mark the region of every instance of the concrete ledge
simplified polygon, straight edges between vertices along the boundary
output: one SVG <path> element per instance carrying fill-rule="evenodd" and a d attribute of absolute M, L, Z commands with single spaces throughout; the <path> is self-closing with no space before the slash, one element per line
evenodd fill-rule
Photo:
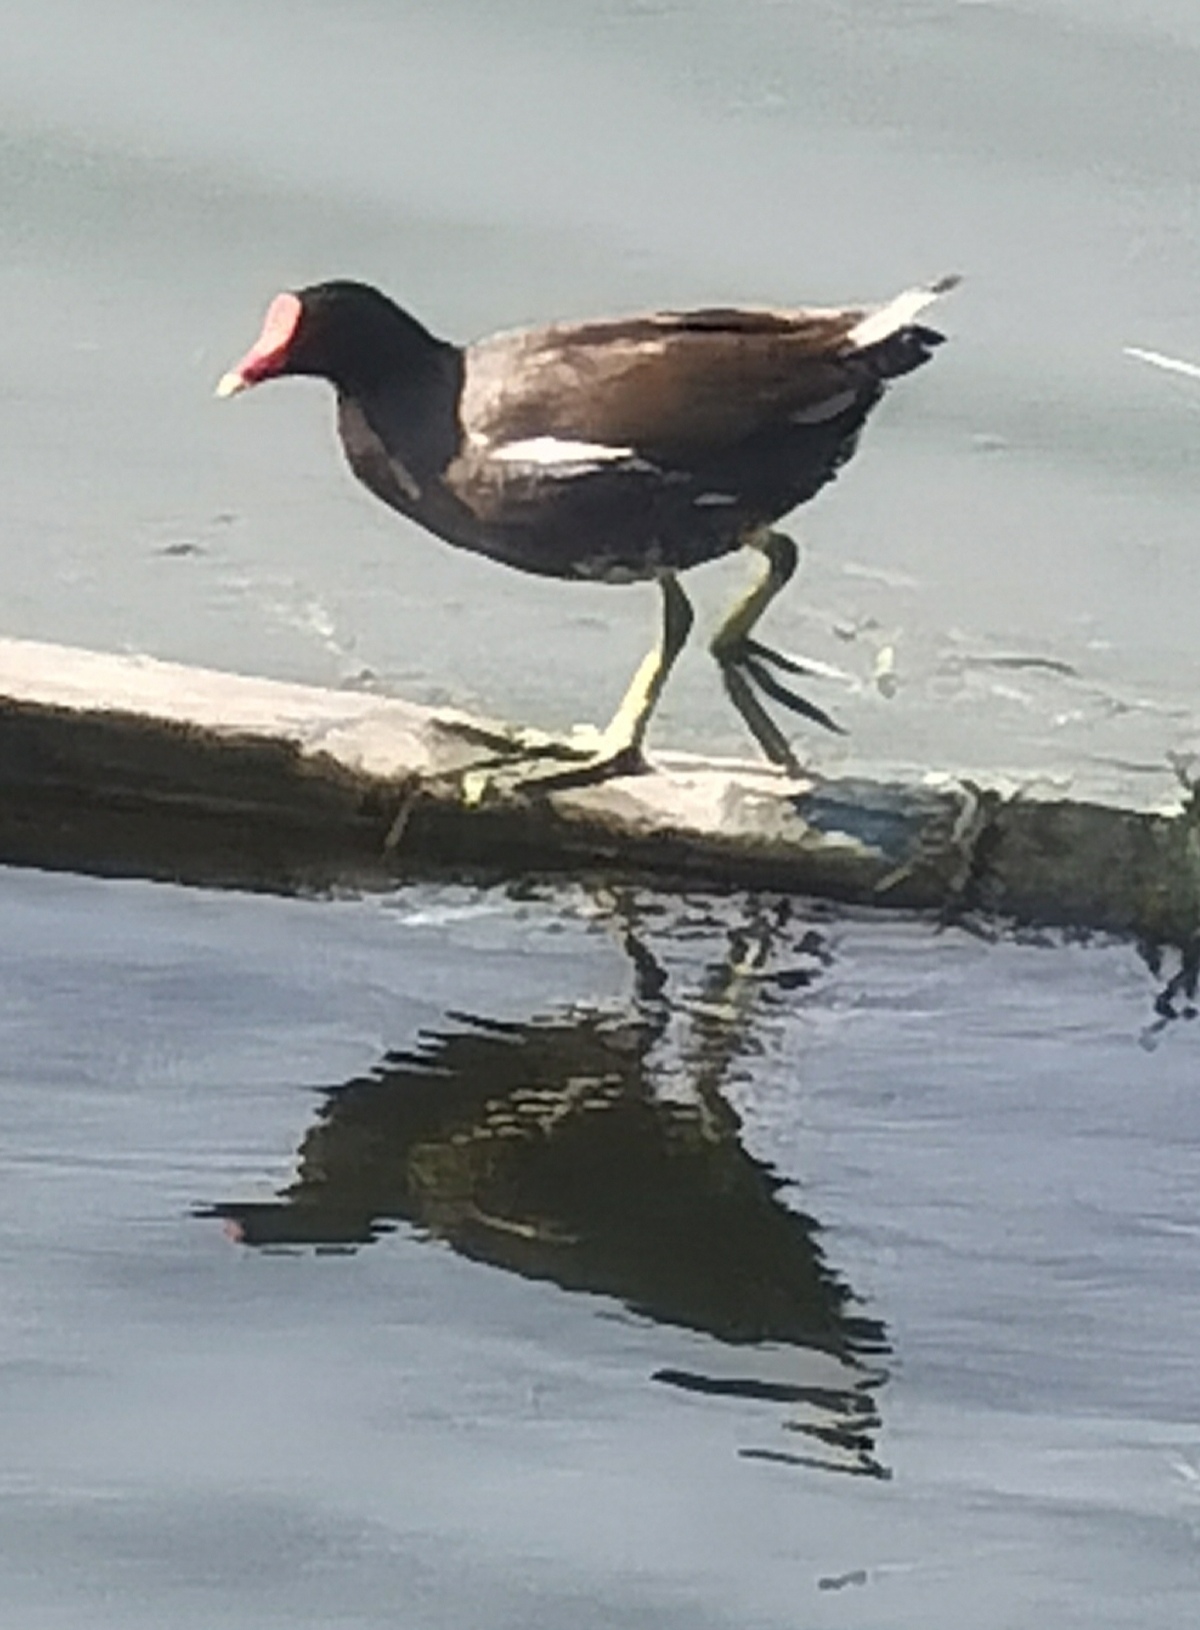
<path fill-rule="evenodd" d="M 770 887 L 864 904 L 946 911 L 977 908 L 1029 922 L 1102 929 L 1186 945 L 1200 932 L 1200 824 L 1194 796 L 1171 815 L 1067 800 L 1039 801 L 953 781 L 917 784 L 848 779 L 798 783 L 766 767 L 663 754 L 652 773 L 543 797 L 465 807 L 452 775 L 480 754 L 454 727 L 464 716 L 363 693 L 337 692 L 29 642 L 0 641 L 0 862 L 272 890 L 381 884 L 421 865 L 450 863 L 501 872 L 562 870 L 648 876 L 665 885 Z"/>

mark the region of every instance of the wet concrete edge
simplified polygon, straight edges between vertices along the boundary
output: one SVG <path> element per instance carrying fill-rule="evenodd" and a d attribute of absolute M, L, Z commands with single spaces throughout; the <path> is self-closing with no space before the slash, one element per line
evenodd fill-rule
<path fill-rule="evenodd" d="M 430 867 L 469 868 L 500 876 L 541 871 L 644 877 L 664 887 L 765 887 L 868 905 L 958 913 L 979 912 L 1029 923 L 1110 931 L 1166 943 L 1189 944 L 1200 929 L 1200 818 L 1195 797 L 1182 796 L 1177 813 L 1125 809 L 1067 798 L 1038 799 L 947 777 L 925 785 L 854 777 L 799 784 L 768 768 L 669 754 L 651 774 L 537 798 L 489 798 L 476 807 L 464 801 L 457 772 L 479 755 L 447 713 L 377 696 L 291 685 L 154 661 L 20 641 L 0 641 L 0 862 L 271 891 L 381 886 Z"/>

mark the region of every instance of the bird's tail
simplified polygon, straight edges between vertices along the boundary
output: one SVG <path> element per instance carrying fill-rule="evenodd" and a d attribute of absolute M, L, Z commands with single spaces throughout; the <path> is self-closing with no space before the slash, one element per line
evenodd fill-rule
<path fill-rule="evenodd" d="M 937 299 L 957 286 L 961 280 L 959 274 L 950 274 L 929 285 L 908 289 L 883 306 L 861 318 L 845 335 L 848 347 L 861 355 L 867 352 L 873 368 L 882 380 L 911 371 L 928 360 L 933 348 L 942 343 L 945 337 L 937 331 L 915 323 L 914 319 Z"/>

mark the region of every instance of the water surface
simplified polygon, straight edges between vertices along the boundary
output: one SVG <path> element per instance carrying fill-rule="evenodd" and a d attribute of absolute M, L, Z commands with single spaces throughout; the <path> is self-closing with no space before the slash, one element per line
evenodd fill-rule
<path fill-rule="evenodd" d="M 8 228 L 0 266 L 8 309 L 0 406 L 6 497 L 4 630 L 328 683 L 375 682 L 422 699 L 448 697 L 552 725 L 606 717 L 650 633 L 649 592 L 538 582 L 446 549 L 374 504 L 339 467 L 322 389 L 281 386 L 228 406 L 211 401 L 212 381 L 247 344 L 276 288 L 335 274 L 377 280 L 443 332 L 463 337 L 519 322 L 695 301 L 869 300 L 954 268 L 968 280 L 943 313 L 955 343 L 890 397 L 853 468 L 803 516 L 808 567 L 771 622 L 777 639 L 845 671 L 821 693 L 853 730 L 848 742 L 814 741 L 818 761 L 1036 774 L 1131 797 L 1170 795 L 1169 753 L 1194 747 L 1197 386 L 1124 357 L 1127 344 L 1200 360 L 1196 203 L 1200 22 L 1183 0 L 1138 4 L 937 0 L 631 4 L 624 0 L 466 0 L 212 1 L 8 0 L 0 65 L 0 195 Z M 682 668 L 662 711 L 661 740 L 713 749 L 745 746 L 704 658 Z M 746 577 L 737 560 L 689 578 L 711 619 Z"/>
<path fill-rule="evenodd" d="M 425 884 L 381 900 L 300 903 L 8 872 L 0 880 L 5 917 L 0 1248 L 7 1290 L 0 1420 L 0 1574 L 13 1623 L 64 1626 L 467 1625 L 957 1626 L 1174 1627 L 1200 1587 L 1195 1351 L 1200 1334 L 1194 1211 L 1200 1143 L 1191 1028 L 1181 1020 L 1141 1046 L 1155 986 L 1131 949 L 990 943 L 918 922 L 847 919 L 778 903 L 492 892 Z"/>
<path fill-rule="evenodd" d="M 1123 945 L 1042 943 L 758 902 L 415 885 L 378 900 L 280 900 L 2 873 L 0 1595 L 21 1630 L 637 1627 L 1175 1630 L 1195 1617 L 1199 1525 L 1196 1044 L 1183 996 Z M 371 502 L 338 465 L 326 396 L 299 383 L 218 405 L 210 393 L 278 288 L 338 274 L 375 280 L 451 336 L 559 316 L 698 302 L 871 300 L 952 269 L 968 278 L 943 315 L 954 342 L 888 398 L 851 469 L 801 517 L 805 574 L 771 615 L 771 638 L 844 670 L 819 691 L 852 734 L 803 744 L 821 767 L 961 769 L 1142 799 L 1174 795 L 1169 755 L 1195 750 L 1197 386 L 1125 358 L 1127 344 L 1199 361 L 1200 12 L 1182 0 L 446 1 L 0 0 L 2 633 L 459 702 L 553 726 L 606 716 L 651 631 L 650 592 L 538 582 L 444 548 Z M 746 747 L 702 652 L 684 661 L 663 705 L 658 740 L 715 751 Z M 736 560 L 688 578 L 710 621 L 745 580 Z"/>

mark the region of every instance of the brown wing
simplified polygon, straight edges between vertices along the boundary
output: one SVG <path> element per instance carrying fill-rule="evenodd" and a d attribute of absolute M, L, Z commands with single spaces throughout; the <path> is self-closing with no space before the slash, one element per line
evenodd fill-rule
<path fill-rule="evenodd" d="M 848 359 L 847 334 L 864 313 L 860 309 L 783 311 L 712 309 L 564 325 L 499 335 L 470 348 L 460 415 L 467 435 L 493 445 L 545 436 L 633 448 L 669 463 L 735 444 L 784 418 L 811 413 L 817 420 L 850 404 L 858 390 L 875 388 Z"/>

